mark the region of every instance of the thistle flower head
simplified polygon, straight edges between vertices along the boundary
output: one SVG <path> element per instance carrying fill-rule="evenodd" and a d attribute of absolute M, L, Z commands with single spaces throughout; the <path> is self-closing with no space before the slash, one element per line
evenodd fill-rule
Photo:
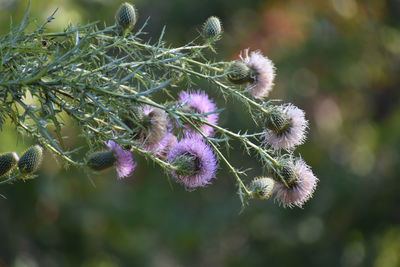
<path fill-rule="evenodd" d="M 254 81 L 253 80 L 254 74 L 252 74 L 252 70 L 245 64 L 242 62 L 238 61 L 234 61 L 229 64 L 229 65 L 227 69 L 228 74 L 227 75 L 228 80 L 233 83 L 236 84 L 243 84 Z"/>
<path fill-rule="evenodd" d="M 179 102 L 183 104 L 183 108 L 192 112 L 200 114 L 204 114 L 211 113 L 203 117 L 201 117 L 210 123 L 217 124 L 219 115 L 211 112 L 216 112 L 217 108 L 213 101 L 209 99 L 208 95 L 203 91 L 199 90 L 197 91 L 183 91 L 179 93 Z M 214 130 L 211 126 L 204 124 L 200 124 L 199 128 L 203 133 L 204 135 L 209 136 L 213 135 Z M 187 125 L 185 125 L 185 135 L 195 135 L 198 133 L 194 129 Z"/>
<path fill-rule="evenodd" d="M 202 33 L 204 38 L 219 38 L 222 32 L 222 28 L 221 23 L 219 18 L 214 16 L 210 16 L 206 21 L 203 26 L 203 31 Z"/>
<path fill-rule="evenodd" d="M 273 179 L 266 177 L 259 177 L 254 179 L 253 180 L 249 187 L 249 191 L 251 192 L 251 196 L 254 198 L 263 199 L 268 199 L 273 191 L 275 183 Z"/>
<path fill-rule="evenodd" d="M 302 144 L 306 138 L 306 130 L 308 126 L 308 123 L 302 110 L 290 104 L 287 104 L 276 107 L 266 116 L 265 121 L 265 126 L 266 128 L 264 138 L 265 138 L 265 142 L 275 149 L 277 150 L 282 149 L 291 149 L 298 145 Z"/>
<path fill-rule="evenodd" d="M 194 137 L 190 138 L 184 138 L 174 145 L 170 150 L 168 154 L 168 162 L 174 165 L 178 168 L 178 171 L 172 171 L 171 174 L 179 182 L 183 184 L 189 190 L 204 186 L 210 183 L 210 180 L 215 177 L 217 166 L 216 158 L 212 151 L 212 149 L 203 142 L 200 138 Z"/>
<path fill-rule="evenodd" d="M 312 171 L 308 165 L 300 158 L 295 160 L 291 167 L 286 168 L 286 171 L 282 172 L 282 175 L 287 181 L 288 186 L 286 186 L 280 182 L 280 180 L 276 183 L 274 191 L 275 199 L 285 207 L 290 207 L 297 206 L 301 208 L 305 202 L 307 202 L 312 196 L 317 184 L 318 180 L 314 175 Z"/>
<path fill-rule="evenodd" d="M 40 145 L 35 145 L 26 150 L 19 160 L 18 163 L 18 167 L 21 173 L 27 174 L 35 172 L 39 167 L 42 161 L 43 153 L 43 149 Z"/>
<path fill-rule="evenodd" d="M 136 24 L 137 18 L 137 13 L 135 7 L 131 4 L 126 2 L 121 5 L 116 14 L 116 23 L 123 29 L 124 33 L 125 34 L 131 30 L 134 26 Z"/>
<path fill-rule="evenodd" d="M 107 147 L 113 152 L 113 156 L 115 157 L 115 166 L 120 179 L 129 176 L 135 168 L 137 164 L 134 162 L 130 151 L 124 150 L 116 143 L 114 141 L 110 140 L 106 142 Z"/>
<path fill-rule="evenodd" d="M 101 171 L 109 168 L 113 166 L 116 161 L 116 159 L 114 155 L 114 152 L 110 150 L 111 151 L 101 151 L 95 152 L 90 155 L 88 159 L 87 164 L 90 168 L 96 171 Z"/>
<path fill-rule="evenodd" d="M 1 155 L 0 156 L 0 177 L 5 175 L 7 174 L 16 166 L 19 159 L 19 158 L 16 152 L 9 152 Z"/>
<path fill-rule="evenodd" d="M 271 60 L 265 57 L 258 51 L 254 51 L 249 54 L 249 50 L 245 48 L 244 53 L 244 57 L 240 55 L 242 62 L 246 65 L 252 70 L 253 70 L 256 76 L 252 77 L 253 81 L 252 85 L 249 89 L 249 94 L 258 99 L 262 99 L 268 96 L 269 92 L 271 91 L 274 84 L 275 72 L 275 68 Z"/>

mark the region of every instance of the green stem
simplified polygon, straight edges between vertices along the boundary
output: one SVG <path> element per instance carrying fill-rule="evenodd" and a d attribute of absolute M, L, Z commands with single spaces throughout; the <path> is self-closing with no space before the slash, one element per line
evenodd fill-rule
<path fill-rule="evenodd" d="M 10 183 L 18 178 L 19 178 L 20 175 L 19 174 L 17 175 L 11 176 L 11 177 L 5 180 L 1 181 L 0 180 L 0 185 Z"/>

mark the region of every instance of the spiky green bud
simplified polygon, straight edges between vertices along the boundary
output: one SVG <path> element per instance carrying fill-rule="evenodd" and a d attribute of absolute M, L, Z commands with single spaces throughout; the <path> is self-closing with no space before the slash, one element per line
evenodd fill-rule
<path fill-rule="evenodd" d="M 202 30 L 203 37 L 208 39 L 211 38 L 217 38 L 221 35 L 222 31 L 222 28 L 221 23 L 219 18 L 214 16 L 210 16 L 206 21 L 203 26 L 203 32 Z"/>
<path fill-rule="evenodd" d="M 19 159 L 17 153 L 15 152 L 11 152 L 7 153 L 0 155 L 0 177 L 5 175 L 8 173 L 16 166 Z"/>
<path fill-rule="evenodd" d="M 19 160 L 18 165 L 18 167 L 21 173 L 26 174 L 32 173 L 36 171 L 39 167 L 42 161 L 43 155 L 43 149 L 40 145 L 35 145 L 26 150 Z"/>
<path fill-rule="evenodd" d="M 297 177 L 296 171 L 294 165 L 291 161 L 287 160 L 285 160 L 276 168 L 276 172 L 273 173 L 273 177 L 274 179 L 282 184 L 286 183 L 286 185 L 290 187 L 296 183 Z"/>
<path fill-rule="evenodd" d="M 246 65 L 243 63 L 239 61 L 234 61 L 228 66 L 227 71 L 228 72 L 227 77 L 229 81 L 235 84 L 244 84 L 253 81 L 252 76 L 252 72 L 250 68 Z"/>
<path fill-rule="evenodd" d="M 197 173 L 199 170 L 199 164 L 198 159 L 189 154 L 186 153 L 177 157 L 173 160 L 172 165 L 176 167 L 178 169 L 174 172 L 178 175 L 191 175 Z"/>
<path fill-rule="evenodd" d="M 268 199 L 271 195 L 273 191 L 275 183 L 273 179 L 266 177 L 260 177 L 253 179 L 249 187 L 249 189 L 253 198 L 264 199 Z"/>
<path fill-rule="evenodd" d="M 291 123 L 282 112 L 276 111 L 272 111 L 272 112 L 268 114 L 265 118 L 265 127 L 273 131 L 278 135 L 280 135 L 284 133 L 290 128 L 291 124 Z"/>
<path fill-rule="evenodd" d="M 98 171 L 104 170 L 113 166 L 116 160 L 113 151 L 106 151 L 102 152 L 95 152 L 90 155 L 87 164 L 91 169 Z"/>
<path fill-rule="evenodd" d="M 131 31 L 137 21 L 137 13 L 135 7 L 131 4 L 127 2 L 126 2 L 121 5 L 116 14 L 116 22 L 122 29 L 125 35 L 130 31 Z"/>

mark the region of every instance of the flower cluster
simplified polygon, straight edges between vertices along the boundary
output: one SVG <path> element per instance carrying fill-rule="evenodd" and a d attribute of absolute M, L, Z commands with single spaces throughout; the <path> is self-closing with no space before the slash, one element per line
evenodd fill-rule
<path fill-rule="evenodd" d="M 245 50 L 238 54 L 238 60 L 230 62 L 214 62 L 206 57 L 208 49 L 215 52 L 213 45 L 222 37 L 223 30 L 221 20 L 214 16 L 209 17 L 202 26 L 201 37 L 181 47 L 172 48 L 162 40 L 164 31 L 156 43 L 143 42 L 144 27 L 136 27 L 138 13 L 134 5 L 124 2 L 115 14 L 115 25 L 100 29 L 94 24 L 76 27 L 71 26 L 61 33 L 45 33 L 45 25 L 53 20 L 53 16 L 28 35 L 28 19 L 13 29 L 11 35 L 20 36 L 16 39 L 6 36 L 0 39 L 0 54 L 4 55 L 3 61 L 10 65 L 2 69 L 3 79 L 0 85 L 0 127 L 5 117 L 23 132 L 40 141 L 44 147 L 70 165 L 78 167 L 88 167 L 95 171 L 100 171 L 114 167 L 120 179 L 132 175 L 137 165 L 132 156 L 143 156 L 162 167 L 177 182 L 189 191 L 211 185 L 219 166 L 225 166 L 234 177 L 243 205 L 249 198 L 268 199 L 272 196 L 285 207 L 301 206 L 312 197 L 318 181 L 307 164 L 294 154 L 296 147 L 305 142 L 308 125 L 304 112 L 291 104 L 280 104 L 268 99 L 274 87 L 276 72 L 273 62 L 259 51 Z M 34 146 L 26 151 L 19 160 L 16 153 L 0 154 L 0 176 L 8 175 L 18 168 L 17 175 L 0 183 L 10 182 L 22 175 L 29 175 L 38 169 L 42 156 L 42 147 Z M 254 121 L 257 132 L 251 134 L 245 128 L 235 133 L 224 126 L 220 119 L 230 111 L 214 95 L 223 95 L 225 102 L 238 100 L 249 121 Z M 267 172 L 249 182 L 247 187 L 243 181 L 246 173 L 230 163 L 230 149 L 238 143 L 260 163 L 260 172 Z M 63 118 L 66 114 L 81 127 L 81 135 L 87 140 L 89 153 L 85 156 L 79 155 L 75 149 L 65 149 L 62 133 Z M 35 104 L 31 105 L 21 98 L 28 90 L 34 98 Z M 201 89 L 196 89 L 199 79 L 209 84 Z M 20 51 L 20 47 L 35 48 L 39 53 L 31 53 L 32 49 Z M 25 70 L 20 73 L 13 70 Z M 54 134 L 47 129 L 54 129 Z"/>
<path fill-rule="evenodd" d="M 216 158 L 212 150 L 203 140 L 201 136 L 212 136 L 214 129 L 209 125 L 202 123 L 193 126 L 197 128 L 194 128 L 189 124 L 183 125 L 183 138 L 178 142 L 171 120 L 169 120 L 165 111 L 149 105 L 145 105 L 138 107 L 131 107 L 131 112 L 125 113 L 122 118 L 125 123 L 133 131 L 131 138 L 135 142 L 135 146 L 144 150 L 162 160 L 166 160 L 177 169 L 171 171 L 171 175 L 175 178 L 177 182 L 182 183 L 186 189 L 191 190 L 209 184 L 211 179 L 215 177 L 217 167 Z M 130 151 L 122 149 L 118 144 L 113 141 L 107 141 L 106 144 L 109 150 L 102 152 L 96 152 L 90 155 L 88 162 L 88 166 L 95 170 L 100 171 L 115 166 L 120 178 L 129 176 L 136 167 L 136 163 L 134 162 Z M 199 116 L 209 123 L 213 125 L 217 124 L 218 118 L 217 107 L 204 91 L 189 90 L 180 92 L 178 96 L 178 100 L 176 104 L 182 111 Z"/>
<path fill-rule="evenodd" d="M 291 104 L 275 105 L 266 105 L 260 114 L 261 122 L 264 128 L 262 136 L 264 145 L 271 150 L 271 154 L 275 156 L 271 163 L 268 167 L 272 177 L 255 178 L 251 183 L 247 195 L 254 198 L 266 199 L 275 194 L 275 199 L 285 207 L 302 206 L 312 195 L 315 189 L 318 180 L 312 172 L 310 167 L 300 158 L 294 158 L 293 153 L 296 146 L 303 144 L 306 138 L 306 131 L 308 127 L 308 123 L 305 117 L 304 111 Z M 271 60 L 265 57 L 258 51 L 249 53 L 249 49 L 245 49 L 243 54 L 240 54 L 241 61 L 234 61 L 230 63 L 227 69 L 227 79 L 233 83 L 239 85 L 246 84 L 248 94 L 255 99 L 265 99 L 273 89 L 275 74 L 275 68 Z M 288 154 L 282 154 L 285 150 Z"/>

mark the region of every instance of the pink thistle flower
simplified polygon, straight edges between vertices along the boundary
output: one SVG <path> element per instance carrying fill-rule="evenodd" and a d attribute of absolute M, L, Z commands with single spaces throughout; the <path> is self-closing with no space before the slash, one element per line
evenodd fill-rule
<path fill-rule="evenodd" d="M 107 145 L 107 146 L 113 153 L 116 160 L 114 164 L 115 164 L 116 169 L 119 176 L 119 178 L 123 178 L 129 176 L 136 167 L 137 164 L 134 162 L 130 151 L 124 150 L 115 142 L 111 140 L 108 141 L 104 143 Z"/>
<path fill-rule="evenodd" d="M 294 171 L 296 176 L 296 180 L 292 184 L 287 187 L 280 182 L 276 183 L 274 188 L 275 200 L 276 200 L 285 207 L 290 207 L 297 206 L 301 208 L 305 202 L 307 202 L 312 196 L 314 192 L 317 185 L 318 179 L 314 175 L 310 167 L 300 158 L 295 160 L 294 165 Z"/>
<path fill-rule="evenodd" d="M 210 183 L 210 180 L 215 177 L 217 166 L 216 158 L 211 148 L 207 145 L 199 137 L 193 137 L 191 138 L 184 138 L 182 139 L 172 147 L 168 154 L 168 162 L 172 164 L 177 165 L 182 168 L 182 172 L 172 171 L 171 174 L 177 181 L 183 184 L 186 188 L 188 190 L 194 189 L 198 187 L 202 187 Z"/>
<path fill-rule="evenodd" d="M 258 51 L 254 51 L 249 54 L 249 49 L 244 49 L 244 58 L 240 55 L 242 62 L 255 72 L 254 78 L 253 76 L 254 81 L 252 85 L 248 90 L 250 95 L 252 95 L 254 98 L 261 99 L 268 96 L 269 92 L 271 91 L 274 84 L 275 72 L 275 68 L 271 60 L 264 56 Z"/>
<path fill-rule="evenodd" d="M 217 110 L 217 108 L 213 101 L 209 99 L 208 95 L 203 91 L 200 90 L 196 91 L 188 91 L 190 92 L 183 91 L 179 93 L 179 103 L 185 103 L 183 107 L 184 108 L 194 111 L 194 113 L 203 114 L 213 112 Z M 208 125 L 203 124 L 198 127 L 203 133 L 204 135 L 208 136 L 212 136 L 214 131 L 212 127 Z M 218 113 L 213 113 L 206 116 L 201 117 L 210 123 L 217 124 L 219 115 Z M 193 129 L 190 126 L 186 125 L 185 136 L 198 135 L 198 133 Z"/>
<path fill-rule="evenodd" d="M 265 130 L 265 136 L 264 134 L 265 142 L 276 150 L 283 149 L 291 149 L 298 145 L 304 143 L 306 136 L 306 130 L 308 126 L 308 122 L 305 118 L 304 111 L 291 104 L 287 104 L 276 107 L 277 113 L 281 115 L 283 120 L 289 123 L 286 126 L 278 124 L 284 124 L 277 118 L 272 118 L 271 120 L 275 127 L 270 128 Z M 276 129 L 281 127 L 284 129 Z"/>

